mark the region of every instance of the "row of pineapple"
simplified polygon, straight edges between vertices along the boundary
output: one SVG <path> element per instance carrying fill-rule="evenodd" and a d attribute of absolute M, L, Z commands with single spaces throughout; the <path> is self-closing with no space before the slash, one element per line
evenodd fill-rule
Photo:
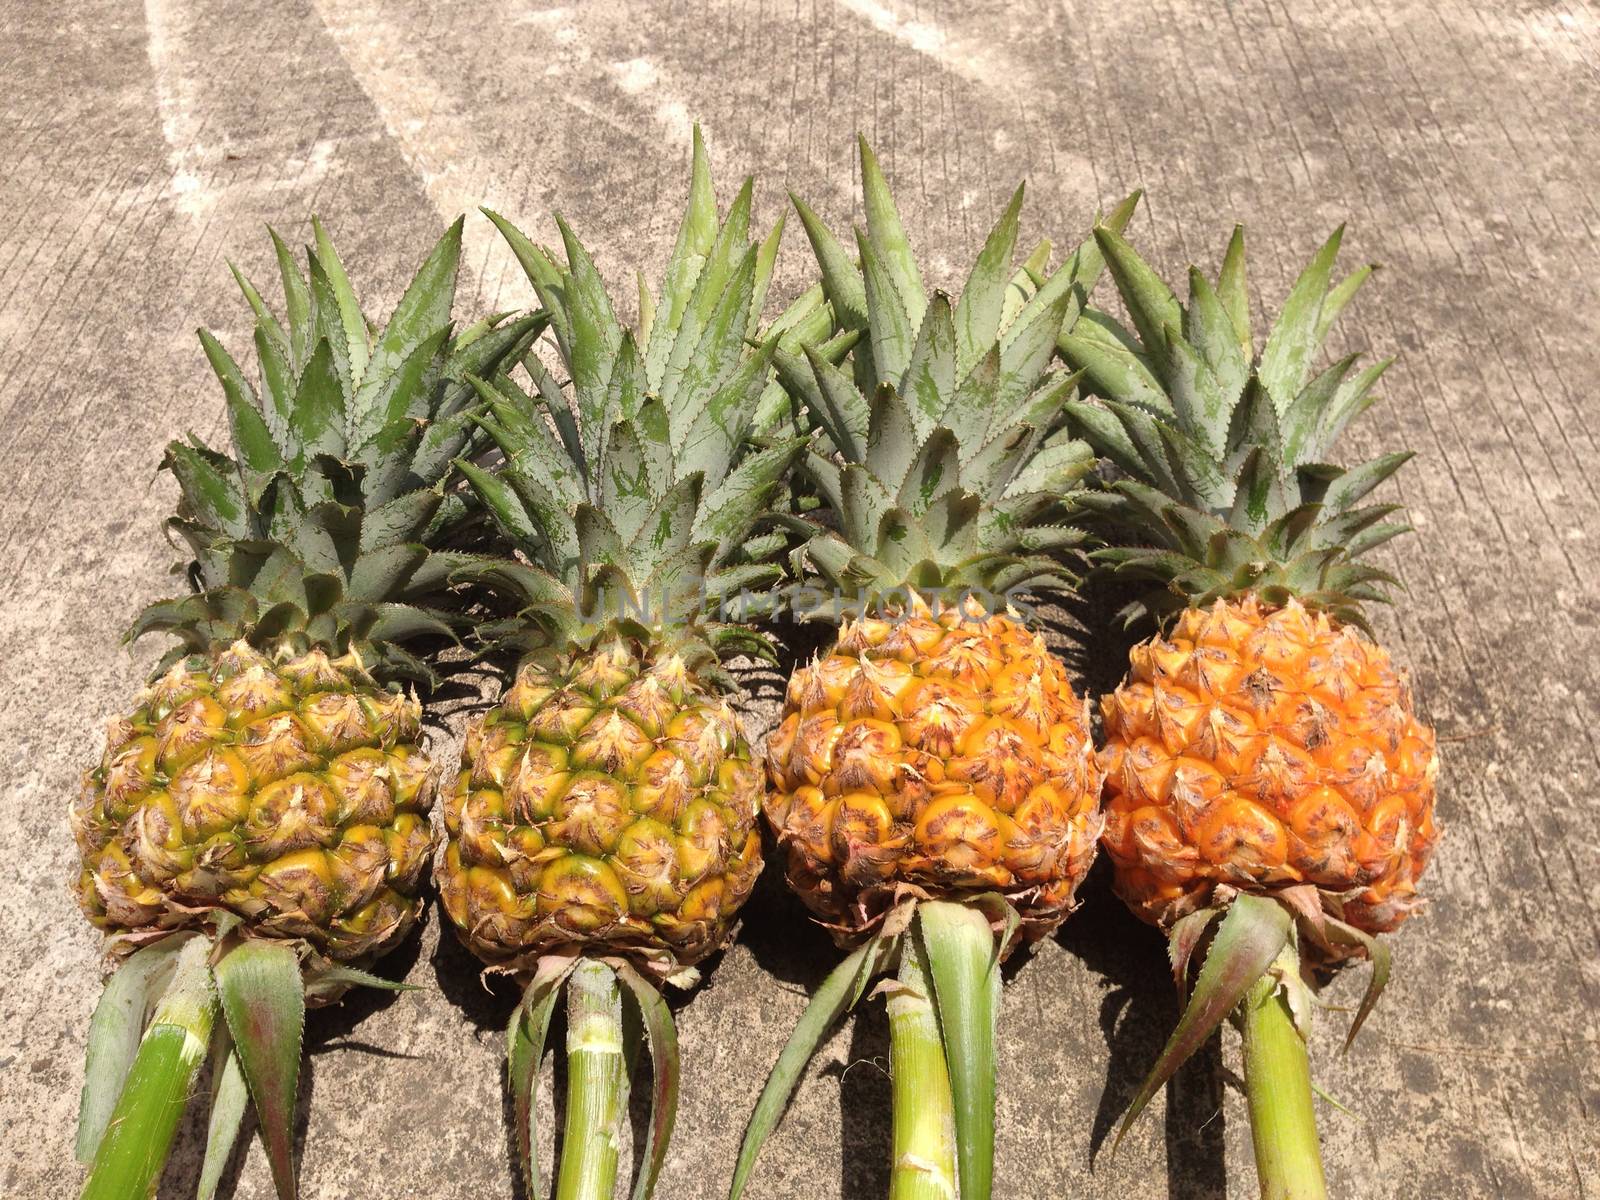
<path fill-rule="evenodd" d="M 1185 1011 L 1128 1119 L 1227 1016 L 1239 1027 L 1263 1195 L 1323 1195 L 1305 1040 L 1316 973 L 1358 956 L 1374 966 L 1358 1027 L 1389 972 L 1381 935 L 1407 917 L 1433 843 L 1434 737 L 1358 611 L 1389 579 L 1362 556 L 1405 528 L 1368 496 L 1407 456 L 1332 467 L 1330 444 L 1368 404 L 1386 364 L 1316 363 L 1331 326 L 1370 272 L 1335 278 L 1336 233 L 1302 273 L 1263 342 L 1252 331 L 1242 232 L 1235 232 L 1215 280 L 1191 268 L 1184 301 L 1124 241 L 1131 196 L 1053 271 L 1047 242 L 1017 265 L 1021 188 L 994 227 L 957 298 L 927 291 L 876 160 L 860 150 L 866 222 L 849 247 L 797 199 L 819 280 L 772 323 L 762 323 L 782 229 L 752 235 L 750 182 L 720 215 L 698 132 L 688 207 L 658 293 L 639 287 L 637 323 L 624 325 L 587 250 L 560 219 L 557 253 L 493 213 L 539 300 L 531 315 L 451 323 L 461 222 L 441 239 L 382 328 L 369 323 L 321 226 L 302 267 L 281 240 L 282 312 L 237 276 L 255 318 L 255 379 L 212 336 L 200 334 L 227 401 L 233 453 L 175 441 L 164 459 L 183 495 L 170 527 L 190 546 L 189 595 L 149 606 L 131 628 L 178 638 L 71 806 L 82 906 L 120 961 L 93 1019 L 77 1146 L 89 1197 L 146 1197 L 156 1186 L 190 1092 L 211 1060 L 210 1126 L 197 1194 L 213 1196 L 251 1104 L 281 1198 L 297 1194 L 292 1133 L 305 1009 L 358 986 L 397 986 L 364 970 L 413 927 L 431 870 L 451 924 L 480 959 L 525 984 L 506 1036 L 518 1158 L 527 1196 L 542 1196 L 532 1095 L 554 1013 L 566 999 L 566 1115 L 556 1195 L 597 1200 L 616 1189 L 634 1035 L 641 1029 L 655 1087 L 635 1197 L 652 1192 L 672 1129 L 680 1066 L 663 984 L 687 984 L 723 944 L 762 867 L 762 818 L 789 883 L 848 954 L 818 990 L 763 1091 L 732 1178 L 737 1199 L 815 1046 L 870 989 L 888 997 L 893 1095 L 892 1197 L 987 1200 L 991 1191 L 1001 959 L 1063 921 L 1099 844 L 1134 912 L 1168 932 Z M 1084 562 L 1140 585 L 1126 618 L 1157 624 L 1102 707 L 1102 749 L 1068 673 L 1030 619 L 1036 597 L 1072 587 Z M 519 657 L 498 702 L 472 724 L 445 798 L 442 849 L 431 821 L 437 777 L 410 682 L 431 683 L 449 640 Z M 773 658 L 783 608 L 838 618 L 834 645 L 794 673 L 762 764 L 728 703 L 730 655 Z M 1088 303 L 1108 270 L 1128 324 Z"/>

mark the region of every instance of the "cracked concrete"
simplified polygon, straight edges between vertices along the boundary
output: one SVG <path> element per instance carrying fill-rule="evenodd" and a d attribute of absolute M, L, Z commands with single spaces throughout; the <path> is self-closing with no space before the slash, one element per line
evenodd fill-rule
<path fill-rule="evenodd" d="M 1334 1195 L 1572 1197 L 1600 1193 L 1600 842 L 1593 832 L 1600 604 L 1595 403 L 1597 17 L 1581 4 L 1415 3 L 991 3 L 730 0 L 708 5 L 298 0 L 48 4 L 1 0 L 4 126 L 0 248 L 0 536 L 8 555 L 1 591 L 0 1007 L 0 1194 L 22 1198 L 68 1196 L 82 1179 L 69 1151 L 86 1025 L 98 992 L 97 943 L 66 893 L 74 858 L 63 810 L 105 715 L 121 707 L 157 651 L 122 652 L 116 639 L 137 605 L 172 587 L 160 525 L 174 489 L 152 474 L 164 441 L 186 429 L 222 437 L 223 410 L 191 331 L 203 323 L 237 346 L 249 331 L 224 260 L 267 275 L 266 221 L 297 237 L 314 210 L 330 220 L 359 284 L 386 305 L 447 218 L 486 202 L 535 230 L 558 208 L 582 231 L 611 279 L 661 268 L 682 196 L 689 120 L 704 124 L 725 199 L 741 171 L 760 172 L 759 214 L 771 222 L 791 188 L 839 222 L 852 211 L 852 132 L 874 139 L 932 275 L 952 284 L 1017 178 L 1030 180 L 1027 229 L 1066 244 L 1099 205 L 1145 186 L 1132 236 L 1165 267 L 1215 262 L 1234 219 L 1252 225 L 1255 284 L 1273 303 L 1330 227 L 1350 221 L 1345 258 L 1385 264 L 1342 335 L 1348 344 L 1401 355 L 1380 406 L 1350 435 L 1350 457 L 1410 446 L 1421 453 L 1388 494 L 1409 506 L 1417 531 L 1384 557 L 1410 590 L 1377 620 L 1444 738 L 1443 847 L 1426 881 L 1433 906 L 1394 938 L 1397 977 L 1353 1053 L 1340 1057 L 1341 1013 L 1323 1015 L 1314 1040 L 1316 1078 L 1354 1113 L 1319 1111 Z M 1255 1187 L 1232 1033 L 1185 1071 L 1112 1159 L 1106 1135 L 1175 1017 L 1158 938 L 1124 914 L 1098 876 L 1064 931 L 1010 970 L 1004 1013 L 997 1196 L 1251 1196 Z M 425 990 L 319 1012 L 310 1023 L 301 1177 L 305 1196 L 485 1196 L 509 1192 L 499 1058 L 510 993 L 486 988 L 436 919 L 389 964 Z M 686 1065 L 682 1112 L 659 1196 L 677 1200 L 721 1194 L 760 1079 L 835 953 L 769 877 L 750 909 L 743 937 L 677 1007 Z M 887 1147 L 886 1029 L 879 1005 L 827 1042 L 760 1166 L 751 1197 L 864 1200 L 884 1193 Z M 529 292 L 485 220 L 469 219 L 463 307 L 517 307 Z M 265 1160 L 252 1145 L 224 1184 L 240 1200 L 270 1194 Z M 162 1195 L 193 1194 L 199 1130 L 187 1129 Z M 809 260 L 792 235 L 775 290 L 792 295 Z M 1086 687 L 1107 686 L 1114 654 L 1091 654 Z M 1351 972 L 1327 996 L 1353 1004 L 1362 981 Z"/>

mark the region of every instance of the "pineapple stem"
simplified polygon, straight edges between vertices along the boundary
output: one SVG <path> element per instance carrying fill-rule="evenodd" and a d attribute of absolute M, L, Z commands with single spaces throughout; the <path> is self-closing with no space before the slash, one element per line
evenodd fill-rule
<path fill-rule="evenodd" d="M 932 982 L 918 937 L 904 938 L 897 986 L 889 995 L 887 1004 L 890 1027 L 893 1112 L 890 1200 L 953 1200 L 956 1196 L 955 1123 L 953 1095 L 932 996 Z"/>
<path fill-rule="evenodd" d="M 566 1040 L 568 1059 L 568 1087 L 561 1160 L 555 1200 L 611 1200 L 617 1176 L 621 1121 L 625 1113 L 626 1079 L 621 994 L 615 972 L 604 963 L 586 959 L 576 966 L 568 984 L 568 1024 Z"/>
<path fill-rule="evenodd" d="M 144 1033 L 95 1156 L 91 1172 L 81 1194 L 82 1200 L 143 1200 L 153 1194 L 165 1164 L 196 1075 L 207 1056 L 218 1007 L 207 960 L 213 944 L 205 937 L 192 938 L 179 953 L 173 979 L 161 998 L 149 1027 Z"/>
<path fill-rule="evenodd" d="M 1326 1193 L 1314 1109 L 1307 1047 L 1275 975 L 1268 971 L 1253 985 L 1237 1009 L 1243 1040 L 1246 1089 L 1262 1200 L 1324 1200 Z"/>

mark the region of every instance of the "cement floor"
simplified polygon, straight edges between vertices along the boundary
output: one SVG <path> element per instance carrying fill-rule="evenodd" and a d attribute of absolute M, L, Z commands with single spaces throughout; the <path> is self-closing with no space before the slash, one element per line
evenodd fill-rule
<path fill-rule="evenodd" d="M 82 1178 L 70 1151 L 85 1029 L 99 989 L 98 943 L 65 888 L 75 859 L 63 812 L 81 768 L 157 652 L 117 646 L 135 607 L 172 587 L 160 525 L 175 489 L 153 473 L 164 441 L 184 429 L 223 437 L 222 404 L 192 333 L 202 323 L 242 347 L 249 330 L 224 260 L 268 274 L 267 221 L 294 238 L 314 211 L 332 223 L 354 276 L 386 306 L 445 221 L 485 203 L 541 231 L 557 207 L 582 231 L 612 279 L 661 269 L 684 186 L 689 121 L 704 124 L 726 198 L 740 172 L 760 172 L 759 215 L 773 221 L 792 188 L 840 223 L 853 211 L 852 133 L 874 139 L 932 274 L 953 285 L 1017 178 L 1030 180 L 1027 228 L 1067 243 L 1101 203 L 1146 187 L 1132 236 L 1164 266 L 1215 265 L 1234 219 L 1253 227 L 1253 280 L 1274 304 L 1321 237 L 1347 220 L 1346 260 L 1384 264 L 1343 338 L 1402 358 L 1347 453 L 1419 450 L 1388 496 L 1409 506 L 1417 532 L 1382 556 L 1410 591 L 1376 620 L 1446 742 L 1439 811 L 1447 834 L 1427 881 L 1432 907 L 1395 937 L 1396 978 L 1355 1051 L 1340 1057 L 1341 1015 L 1323 1017 L 1313 1044 L 1318 1081 L 1354 1113 L 1320 1108 L 1332 1193 L 1345 1197 L 1575 1197 L 1600 1194 L 1600 840 L 1594 836 L 1600 572 L 1595 420 L 1600 44 L 1592 6 L 1482 0 L 1192 3 L 743 0 L 701 5 L 173 0 L 0 1 L 0 212 L 0 546 L 0 757 L 0 1194 L 26 1199 L 72 1195 Z M 1113 1159 L 1106 1135 L 1175 1017 L 1159 939 L 1124 913 L 1097 877 L 1079 914 L 1010 973 L 1002 1030 L 998 1197 L 1251 1196 L 1255 1187 L 1232 1033 L 1185 1071 Z M 509 1192 L 499 1059 L 509 991 L 486 991 L 436 918 L 391 964 L 425 989 L 391 1001 L 358 1000 L 312 1018 L 301 1177 L 306 1197 L 479 1197 Z M 723 1194 L 745 1112 L 832 949 L 773 884 L 750 907 L 745 933 L 678 1012 L 687 1072 L 678 1130 L 658 1196 L 682 1200 Z M 872 1006 L 824 1048 L 763 1160 L 751 1197 L 868 1200 L 885 1192 L 887 1140 L 886 1025 Z M 463 306 L 524 306 L 530 293 L 484 219 L 469 218 Z M 224 1184 L 240 1200 L 270 1194 L 264 1158 L 253 1145 Z M 162 1195 L 192 1194 L 199 1131 L 188 1129 Z M 793 292 L 808 258 L 793 229 L 777 290 Z M 1330 989 L 1330 1000 L 1353 1004 L 1362 982 L 1353 972 Z"/>

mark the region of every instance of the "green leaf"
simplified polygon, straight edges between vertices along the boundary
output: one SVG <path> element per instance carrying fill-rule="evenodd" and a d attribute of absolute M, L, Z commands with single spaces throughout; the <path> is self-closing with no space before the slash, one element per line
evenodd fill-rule
<path fill-rule="evenodd" d="M 417 543 L 397 543 L 381 549 L 364 553 L 359 556 L 351 569 L 346 594 L 351 601 L 378 602 L 398 595 L 421 563 L 428 555 L 426 547 Z"/>
<path fill-rule="evenodd" d="M 871 979 L 882 971 L 896 939 L 884 936 L 881 929 L 830 972 L 811 999 L 772 1069 L 750 1118 L 741 1145 L 729 1193 L 729 1200 L 740 1200 L 764 1142 L 779 1121 L 808 1063 L 833 1025 L 859 1001 Z"/>
<path fill-rule="evenodd" d="M 418 489 L 366 510 L 362 518 L 359 551 L 362 555 L 404 542 L 418 540 L 419 533 L 427 526 L 443 500 L 442 492 L 432 489 Z"/>
<path fill-rule="evenodd" d="M 1057 344 L 1069 366 L 1083 371 L 1091 386 L 1098 394 L 1125 404 L 1131 404 L 1158 415 L 1171 415 L 1172 407 L 1164 387 L 1143 355 L 1128 348 L 1112 337 L 1103 335 L 1089 318 L 1076 323 L 1074 334 L 1062 335 Z"/>
<path fill-rule="evenodd" d="M 449 329 L 455 290 L 464 218 L 458 218 L 436 244 L 413 278 L 373 347 L 370 364 L 363 374 L 354 405 L 358 417 L 372 407 L 385 380 L 410 356 L 419 343 Z"/>
<path fill-rule="evenodd" d="M 175 960 L 171 981 L 161 994 L 148 1029 L 144 1033 L 95 1152 L 92 1168 L 81 1195 L 82 1200 L 132 1200 L 153 1194 L 169 1154 L 194 1079 L 209 1050 L 217 1003 L 207 965 L 210 939 L 197 937 L 185 940 Z"/>
<path fill-rule="evenodd" d="M 373 445 L 383 452 L 398 444 L 393 431 L 420 429 L 436 414 L 432 410 L 449 329 L 447 325 L 436 330 L 411 346 L 404 355 L 377 359 L 370 365 L 354 410 L 346 414 L 348 441 L 362 461 L 376 462 L 378 456 L 363 452 Z"/>
<path fill-rule="evenodd" d="M 718 225 L 716 203 L 708 156 L 697 124 L 693 130 L 692 167 L 688 201 L 663 283 L 659 309 L 650 322 L 641 322 L 641 333 L 646 350 L 646 377 L 658 387 L 684 315 L 716 238 Z"/>
<path fill-rule="evenodd" d="M 293 461 L 299 451 L 290 427 L 294 396 L 298 381 L 288 357 L 278 349 L 262 327 L 257 326 L 254 339 L 264 396 L 258 397 L 262 415 L 284 461 Z"/>
<path fill-rule="evenodd" d="M 564 983 L 579 960 L 575 958 L 543 960 L 512 1015 L 507 1032 L 507 1071 L 513 1102 L 515 1144 L 527 1197 L 531 1200 L 544 1200 L 537 1157 L 536 1112 L 534 1097 L 537 1074 L 553 1013 Z"/>
<path fill-rule="evenodd" d="M 766 340 L 758 336 L 761 323 L 761 318 L 776 263 L 776 258 L 785 225 L 785 217 L 780 217 L 774 228 L 761 243 L 757 253 L 753 292 L 745 334 L 747 339 Z"/>
<path fill-rule="evenodd" d="M 579 507 L 580 542 L 588 547 L 593 544 L 598 554 L 589 561 L 625 563 L 633 579 L 642 580 L 650 576 L 653 568 L 669 559 L 690 544 L 700 503 L 702 476 L 695 474 L 682 479 L 672 488 L 626 543 L 626 555 L 601 553 L 598 548 L 604 543 L 604 535 L 594 543 L 584 541 L 582 521 L 587 508 Z M 619 529 L 616 536 L 623 537 Z"/>
<path fill-rule="evenodd" d="M 1325 407 L 1315 433 L 1304 450 L 1304 459 L 1325 459 L 1333 445 L 1350 421 L 1361 414 L 1376 401 L 1371 391 L 1395 360 L 1389 357 L 1371 365 L 1353 377 L 1344 380 L 1338 391 Z"/>
<path fill-rule="evenodd" d="M 1322 499 L 1324 513 L 1331 515 L 1341 513 L 1350 508 L 1396 472 L 1414 456 L 1414 452 L 1400 452 L 1386 455 L 1345 471 L 1332 481 Z"/>
<path fill-rule="evenodd" d="M 682 406 L 681 396 L 700 397 L 721 385 L 743 347 L 753 297 L 759 249 L 748 244 L 747 238 L 753 181 L 745 180 L 712 247 L 677 332 L 657 386 L 670 413 Z"/>
<path fill-rule="evenodd" d="M 893 493 L 898 492 L 905 480 L 918 446 L 917 426 L 905 402 L 891 385 L 880 385 L 871 401 L 871 413 L 864 465 Z"/>
<path fill-rule="evenodd" d="M 865 461 L 865 442 L 870 426 L 870 411 L 868 402 L 848 376 L 808 345 L 804 352 L 817 385 L 822 407 L 817 414 L 846 462 L 859 463 Z"/>
<path fill-rule="evenodd" d="M 239 456 L 241 473 L 246 482 L 248 499 L 252 504 L 258 500 L 272 476 L 284 467 L 284 461 L 263 417 L 260 401 L 224 347 L 208 331 L 201 329 L 198 333 L 206 355 L 223 388 L 229 412 L 232 441 Z"/>
<path fill-rule="evenodd" d="M 863 465 L 848 462 L 841 473 L 842 509 L 837 515 L 841 525 L 841 531 L 852 546 L 860 550 L 871 551 L 876 547 L 879 528 L 883 517 L 895 507 L 893 497 L 886 489 L 883 482 L 874 477 Z"/>
<path fill-rule="evenodd" d="M 999 946 L 988 917 L 976 908 L 961 903 L 926 901 L 917 906 L 918 927 L 932 975 L 940 1033 L 944 1048 L 954 1102 L 958 1168 L 961 1200 L 987 1200 L 991 1193 L 994 1155 L 997 1027 L 1000 998 Z"/>
<path fill-rule="evenodd" d="M 624 540 L 631 539 L 639 530 L 652 510 L 656 497 L 639 436 L 632 422 L 623 420 L 615 424 L 608 440 L 607 451 L 600 473 L 601 504 Z"/>
<path fill-rule="evenodd" d="M 622 333 L 603 282 L 589 254 L 564 220 L 556 217 L 570 269 L 564 280 L 564 297 L 570 328 L 567 357 L 578 412 L 582 422 L 584 446 L 591 460 L 597 458 L 597 441 L 605 431 L 605 404 L 611 369 L 621 345 Z"/>
<path fill-rule="evenodd" d="M 278 356 L 287 362 L 290 354 L 287 335 L 277 317 L 266 304 L 256 287 L 230 259 L 228 263 L 229 270 L 256 318 L 258 331 L 263 334 Z"/>
<path fill-rule="evenodd" d="M 1247 364 L 1254 361 L 1254 346 L 1250 319 L 1244 226 L 1236 225 L 1230 238 L 1219 274 L 1216 290 L 1219 300 L 1231 323 L 1239 348 L 1239 357 Z"/>
<path fill-rule="evenodd" d="M 1052 359 L 1070 296 L 1062 295 L 1032 318 L 1022 317 L 1001 352 L 999 376 L 994 407 L 990 411 L 986 429 L 991 436 L 1022 415 L 1018 409 L 1028 406 Z"/>
<path fill-rule="evenodd" d="M 344 335 L 344 349 L 348 357 L 350 382 L 352 390 L 361 383 L 369 357 L 369 346 L 367 324 L 344 268 L 326 231 L 315 216 L 312 221 L 316 248 L 315 258 L 331 289 Z"/>
<path fill-rule="evenodd" d="M 314 455 L 323 454 L 339 457 L 345 453 L 345 422 L 344 393 L 334 360 L 333 349 L 328 340 L 322 340 L 317 345 L 301 377 L 295 397 L 291 425 L 301 452 L 293 465 L 297 474 Z"/>
<path fill-rule="evenodd" d="M 1240 397 L 1249 377 L 1250 362 L 1243 356 L 1233 321 L 1217 292 L 1201 272 L 1191 266 L 1189 274 L 1190 301 L 1185 313 L 1184 335 L 1209 369 L 1223 405 L 1230 410 Z"/>
<path fill-rule="evenodd" d="M 255 1108 L 278 1196 L 283 1200 L 292 1200 L 297 1194 L 294 1159 L 293 1125 L 301 1058 L 305 1005 L 298 957 L 287 943 L 247 940 L 225 954 L 213 969 L 221 1004 Z"/>
<path fill-rule="evenodd" d="M 224 474 L 206 454 L 196 447 L 176 441 L 169 443 L 162 465 L 176 476 L 189 513 L 202 522 L 232 537 L 243 538 L 251 535 L 250 513 L 237 477 L 233 473 Z"/>
<path fill-rule="evenodd" d="M 88 1034 L 84 1084 L 81 1095 L 74 1154 L 80 1163 L 92 1162 L 128 1072 L 136 1056 L 146 1023 L 175 969 L 177 951 L 194 935 L 177 932 L 138 950 L 119 967 L 105 986 L 92 1018 Z"/>
<path fill-rule="evenodd" d="M 291 368 L 296 375 L 302 369 L 308 358 L 313 342 L 311 311 L 311 296 L 305 279 L 295 262 L 292 253 L 278 234 L 269 228 L 269 234 L 273 242 L 285 298 L 286 314 L 289 324 L 288 338 Z"/>
<path fill-rule="evenodd" d="M 992 346 L 950 395 L 939 422 L 951 430 L 960 443 L 969 445 L 981 442 L 997 407 L 1002 361 L 1000 346 Z"/>
<path fill-rule="evenodd" d="M 418 986 L 387 979 L 369 972 L 346 965 L 334 965 L 320 968 L 306 985 L 307 998 L 337 997 L 349 986 L 369 987 L 390 992 L 400 992 L 424 990 Z"/>
<path fill-rule="evenodd" d="M 607 385 L 607 397 L 605 405 L 606 420 L 613 423 L 619 418 L 633 420 L 637 418 L 640 408 L 648 393 L 648 382 L 632 331 L 625 330 Z"/>
<path fill-rule="evenodd" d="M 696 342 L 681 341 L 682 353 L 676 347 L 662 382 L 661 396 L 671 421 L 673 445 L 682 446 L 696 420 L 737 376 L 742 366 L 748 366 L 750 351 L 743 334 L 752 294 L 756 257 L 755 248 L 750 248 L 739 262 L 728 284 L 702 326 Z M 749 398 L 751 404 L 759 393 L 758 387 Z"/>
<path fill-rule="evenodd" d="M 866 330 L 869 324 L 865 285 L 862 277 L 843 246 L 816 214 L 799 197 L 790 195 L 812 247 L 822 278 L 824 289 L 839 324 L 846 330 Z"/>
<path fill-rule="evenodd" d="M 926 312 L 902 380 L 898 389 L 909 405 L 918 436 L 926 436 L 943 415 L 950 396 L 954 393 L 959 370 L 970 369 L 960 363 L 958 334 L 948 297 L 942 292 L 936 292 Z M 975 314 L 971 320 L 986 319 L 980 314 Z"/>
<path fill-rule="evenodd" d="M 1296 281 L 1267 340 L 1257 372 L 1281 415 L 1305 385 L 1305 379 L 1321 343 L 1321 317 L 1330 274 L 1343 234 L 1342 225 L 1326 241 Z"/>
<path fill-rule="evenodd" d="M 1367 264 L 1353 271 L 1330 290 L 1324 300 L 1316 331 L 1316 340 L 1319 345 L 1325 340 L 1332 327 L 1357 292 L 1377 269 L 1376 264 Z"/>
<path fill-rule="evenodd" d="M 910 314 L 908 300 L 899 293 L 899 285 L 877 249 L 867 237 L 858 233 L 858 244 L 864 277 L 873 365 L 878 385 L 899 385 L 910 362 L 914 332 L 921 319 L 921 312 L 914 320 Z"/>
<path fill-rule="evenodd" d="M 653 1083 L 650 1124 L 642 1157 L 642 1166 L 632 1194 L 633 1200 L 649 1200 L 663 1165 L 676 1118 L 680 1076 L 680 1063 L 676 1031 L 670 1010 L 657 989 L 643 978 L 636 969 L 624 961 L 617 968 L 617 975 L 638 1007 L 652 1058 Z"/>
<path fill-rule="evenodd" d="M 248 1087 L 226 1026 L 223 1022 L 216 1027 L 212 1052 L 213 1076 L 205 1152 L 197 1192 L 197 1200 L 212 1200 L 237 1139 L 249 1100 Z"/>
<path fill-rule="evenodd" d="M 1182 310 L 1175 296 L 1150 266 L 1138 255 L 1121 235 L 1103 226 L 1093 231 L 1114 280 L 1147 352 L 1154 361 L 1163 361 L 1165 354 L 1165 331 L 1168 327 L 1182 328 Z"/>
<path fill-rule="evenodd" d="M 691 536 L 692 541 L 710 540 L 716 543 L 718 560 L 747 535 L 752 524 L 760 514 L 774 487 L 785 474 L 805 445 L 801 438 L 792 440 L 747 456 L 699 507 Z"/>
<path fill-rule="evenodd" d="M 1283 463 L 1291 468 L 1302 461 L 1321 456 L 1314 444 L 1317 430 L 1342 383 L 1359 356 L 1353 353 L 1339 360 L 1313 378 L 1291 402 L 1282 414 L 1280 423 L 1283 441 Z"/>
<path fill-rule="evenodd" d="M 1157 1092 L 1209 1037 L 1272 963 L 1293 933 L 1293 922 L 1288 914 L 1277 902 L 1245 893 L 1236 896 L 1221 922 L 1180 1020 L 1125 1115 L 1113 1146 L 1114 1153 L 1130 1127 Z"/>
<path fill-rule="evenodd" d="M 1226 523 L 1231 527 L 1251 535 L 1259 535 L 1288 511 L 1289 496 L 1272 455 L 1266 448 L 1257 446 L 1250 451 L 1237 477 L 1232 507 Z"/>
<path fill-rule="evenodd" d="M 963 288 L 954 313 L 955 350 L 951 386 L 956 371 L 967 372 L 998 337 L 1006 289 L 1012 269 L 1011 260 L 1017 238 L 1025 186 L 1019 185 L 986 240 Z M 923 336 L 927 336 L 929 318 L 924 317 Z"/>
<path fill-rule="evenodd" d="M 897 506 L 905 509 L 916 519 L 928 512 L 936 501 L 946 493 L 959 487 L 961 482 L 960 447 L 952 431 L 941 427 L 935 430 L 918 446 L 916 455 L 906 472 L 895 500 Z"/>
<path fill-rule="evenodd" d="M 1004 490 L 1003 497 L 1010 498 L 1034 492 L 1047 492 L 1063 498 L 1094 465 L 1094 453 L 1085 442 L 1073 440 L 1048 446 L 1029 459 Z"/>
<path fill-rule="evenodd" d="M 1169 397 L 1181 428 L 1206 449 L 1212 458 L 1220 460 L 1225 456 L 1232 411 L 1232 406 L 1205 362 L 1175 327 L 1168 326 L 1164 339 L 1167 349 L 1166 377 Z"/>
<path fill-rule="evenodd" d="M 505 534 L 520 548 L 526 549 L 533 555 L 538 555 L 538 548 L 548 544 L 543 532 L 532 520 L 522 500 L 503 478 L 465 461 L 459 461 L 457 466 L 475 493 Z"/>
<path fill-rule="evenodd" d="M 703 473 L 708 487 L 720 484 L 749 434 L 754 410 L 769 375 L 775 345 L 769 344 L 747 355 L 724 385 L 699 409 L 682 440 L 675 448 L 675 474 L 680 477 L 693 472 Z"/>
<path fill-rule="evenodd" d="M 1384 941 L 1342 921 L 1329 917 L 1325 921 L 1325 928 L 1330 941 L 1341 944 L 1361 946 L 1373 966 L 1369 981 L 1341 1051 L 1346 1054 L 1385 989 L 1390 975 L 1392 962 L 1390 949 Z"/>
<path fill-rule="evenodd" d="M 916 328 L 922 322 L 926 301 L 919 272 L 891 195 L 876 158 L 864 137 L 858 137 L 863 192 L 867 222 L 867 237 L 899 300 L 907 328 Z M 879 382 L 898 381 L 898 371 L 892 379 L 879 364 Z M 873 307 L 871 273 L 867 276 L 867 293 L 870 313 Z"/>

